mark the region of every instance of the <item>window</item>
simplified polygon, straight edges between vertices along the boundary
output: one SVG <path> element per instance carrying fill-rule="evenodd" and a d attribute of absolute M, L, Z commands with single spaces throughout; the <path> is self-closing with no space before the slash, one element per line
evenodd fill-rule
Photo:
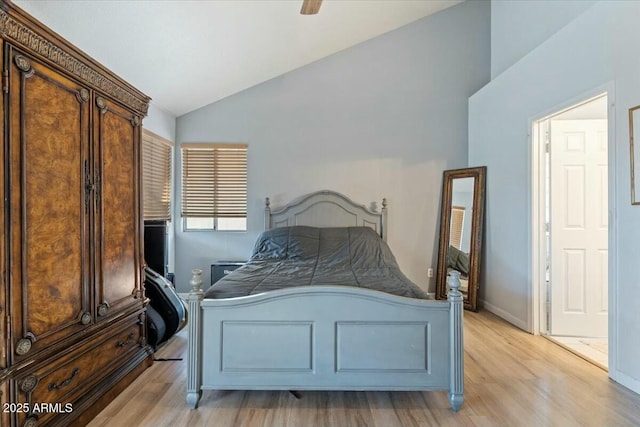
<path fill-rule="evenodd" d="M 182 159 L 182 214 L 185 230 L 205 230 L 242 231 L 246 230 L 247 206 L 247 144 L 224 144 L 190 143 L 181 145 Z"/>
<path fill-rule="evenodd" d="M 453 206 L 452 209 L 451 221 L 450 230 L 450 244 L 456 248 L 461 250 L 461 245 L 463 233 L 463 228 L 465 212 L 465 207 Z"/>
<path fill-rule="evenodd" d="M 143 214 L 145 220 L 171 220 L 171 174 L 173 143 L 155 134 L 144 129 L 142 136 L 142 157 L 143 179 Z"/>

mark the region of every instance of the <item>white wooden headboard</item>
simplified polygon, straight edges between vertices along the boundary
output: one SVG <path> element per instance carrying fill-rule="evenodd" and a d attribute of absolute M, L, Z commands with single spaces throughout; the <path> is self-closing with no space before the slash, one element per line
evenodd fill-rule
<path fill-rule="evenodd" d="M 362 205 L 354 202 L 342 194 L 328 190 L 323 190 L 305 195 L 280 208 L 271 211 L 269 197 L 265 201 L 265 229 L 269 229 L 286 226 L 301 225 L 320 227 L 366 226 L 372 228 L 386 241 L 387 233 L 387 201 L 383 198 L 381 212 L 373 211 Z"/>

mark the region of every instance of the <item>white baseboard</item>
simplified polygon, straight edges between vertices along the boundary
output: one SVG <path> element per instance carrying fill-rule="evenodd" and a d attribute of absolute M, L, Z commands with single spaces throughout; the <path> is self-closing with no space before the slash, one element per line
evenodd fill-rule
<path fill-rule="evenodd" d="M 636 393 L 640 394 L 640 381 L 620 372 L 618 369 L 614 372 L 609 371 L 610 378 L 614 381 Z"/>
<path fill-rule="evenodd" d="M 507 312 L 485 301 L 481 301 L 481 307 L 494 314 L 517 327 L 527 332 L 532 333 L 529 329 L 529 325 L 527 323 Z"/>

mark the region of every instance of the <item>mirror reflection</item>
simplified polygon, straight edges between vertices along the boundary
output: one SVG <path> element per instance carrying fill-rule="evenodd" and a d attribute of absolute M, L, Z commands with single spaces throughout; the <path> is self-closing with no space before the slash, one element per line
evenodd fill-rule
<path fill-rule="evenodd" d="M 453 180 L 452 191 L 452 204 L 450 212 L 449 241 L 446 258 L 447 266 L 447 275 L 453 270 L 458 270 L 461 274 L 460 278 L 461 284 L 460 290 L 466 297 L 468 293 L 468 285 L 471 226 L 473 211 L 473 203 L 474 177 L 458 178 Z"/>
<path fill-rule="evenodd" d="M 446 279 L 450 272 L 455 270 L 461 273 L 461 291 L 464 297 L 465 309 L 477 310 L 477 292 L 479 284 L 479 271 L 484 201 L 485 175 L 486 167 L 480 167 L 444 171 L 441 216 L 441 223 L 436 290 L 436 299 L 446 299 L 447 290 Z"/>

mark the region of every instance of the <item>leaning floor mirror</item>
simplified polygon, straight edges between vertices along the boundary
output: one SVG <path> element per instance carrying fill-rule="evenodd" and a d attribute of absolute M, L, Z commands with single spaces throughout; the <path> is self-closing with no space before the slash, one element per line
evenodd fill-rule
<path fill-rule="evenodd" d="M 480 260 L 482 241 L 482 232 L 484 216 L 486 167 L 476 167 L 444 171 L 440 226 L 439 248 L 436 280 L 436 299 L 446 299 L 448 291 L 446 281 L 448 275 L 453 269 L 461 273 L 461 285 L 460 289 L 463 294 L 465 309 L 476 311 L 480 272 Z"/>

